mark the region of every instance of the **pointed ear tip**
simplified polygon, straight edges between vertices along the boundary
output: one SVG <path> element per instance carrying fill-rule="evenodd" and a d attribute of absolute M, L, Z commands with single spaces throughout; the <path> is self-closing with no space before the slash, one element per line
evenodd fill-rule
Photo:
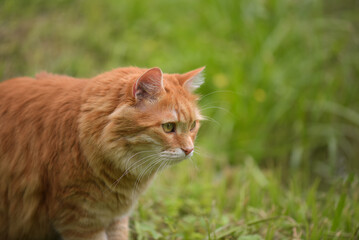
<path fill-rule="evenodd" d="M 161 73 L 162 74 L 163 74 L 162 70 L 158 67 L 154 67 L 148 70 L 149 71 L 156 71 Z"/>
<path fill-rule="evenodd" d="M 207 66 L 203 66 L 199 68 L 195 70 L 194 71 L 198 74 L 203 74 L 206 67 Z"/>
<path fill-rule="evenodd" d="M 197 71 L 201 72 L 205 70 L 206 66 L 203 66 L 199 68 L 198 67 Z"/>

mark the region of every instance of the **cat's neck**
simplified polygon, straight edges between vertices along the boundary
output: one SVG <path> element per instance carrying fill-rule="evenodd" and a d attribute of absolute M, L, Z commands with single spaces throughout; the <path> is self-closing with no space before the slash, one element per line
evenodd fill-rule
<path fill-rule="evenodd" d="M 100 157 L 95 160 L 93 158 L 90 165 L 92 169 L 95 177 L 104 184 L 106 189 L 113 192 L 123 193 L 125 194 L 129 192 L 139 194 L 144 191 L 153 178 L 155 173 L 151 172 L 146 174 L 142 174 L 138 171 L 131 171 L 130 168 L 126 168 L 122 165 L 118 166 L 114 166 L 110 161 Z"/>

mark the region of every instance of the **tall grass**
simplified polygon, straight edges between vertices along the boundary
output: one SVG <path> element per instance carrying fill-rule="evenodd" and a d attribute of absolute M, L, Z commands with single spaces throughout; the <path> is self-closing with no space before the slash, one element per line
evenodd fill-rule
<path fill-rule="evenodd" d="M 226 238 L 230 239 L 289 238 L 325 239 L 358 236 L 355 229 L 358 225 L 358 202 L 359 138 L 359 5 L 357 0 L 337 1 L 311 0 L 238 0 L 120 1 L 114 0 L 102 1 L 88 0 L 84 1 L 2 0 L 0 4 L 0 80 L 21 75 L 33 75 L 41 70 L 81 77 L 89 77 L 120 66 L 161 67 L 164 72 L 183 72 L 206 65 L 206 84 L 200 89 L 202 112 L 210 118 L 204 123 L 198 139 L 202 154 L 198 164 L 199 173 L 193 175 L 190 182 L 184 166 L 180 172 L 170 171 L 175 180 L 165 175 L 148 194 L 135 213 L 134 236 L 141 238 L 166 238 L 172 235 L 174 239 Z"/>
<path fill-rule="evenodd" d="M 134 239 L 248 239 L 252 240 L 273 239 L 357 239 L 359 235 L 359 210 L 357 203 L 359 199 L 358 190 L 359 186 L 358 177 L 353 175 L 343 179 L 337 180 L 332 188 L 326 192 L 319 191 L 320 178 L 309 184 L 307 179 L 299 172 L 295 172 L 286 182 L 285 186 L 281 183 L 280 178 L 282 171 L 262 171 L 251 158 L 246 158 L 241 167 L 221 165 L 221 171 L 215 174 L 209 169 L 215 169 L 217 163 L 208 159 L 198 159 L 198 170 L 193 169 L 190 162 L 177 166 L 171 171 L 166 171 L 154 182 L 152 187 L 140 201 L 132 219 L 131 230 Z"/>

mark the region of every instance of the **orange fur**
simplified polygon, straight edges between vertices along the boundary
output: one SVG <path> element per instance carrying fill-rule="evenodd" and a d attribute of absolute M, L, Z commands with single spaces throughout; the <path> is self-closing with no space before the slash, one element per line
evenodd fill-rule
<path fill-rule="evenodd" d="M 159 68 L 145 69 L 131 67 L 116 69 L 89 79 L 81 79 L 45 73 L 38 74 L 35 79 L 26 77 L 11 79 L 0 84 L 0 237 L 5 240 L 22 239 L 51 239 L 58 234 L 64 239 L 127 239 L 127 228 L 128 216 L 138 196 L 147 186 L 157 170 L 186 158 L 186 154 L 192 151 L 199 124 L 191 130 L 191 124 L 201 118 L 196 105 L 197 97 L 190 92 L 200 84 L 193 84 L 198 78 L 203 68 L 184 74 L 163 74 Z M 176 132 L 165 133 L 162 127 L 162 123 L 172 122 L 176 123 Z"/>

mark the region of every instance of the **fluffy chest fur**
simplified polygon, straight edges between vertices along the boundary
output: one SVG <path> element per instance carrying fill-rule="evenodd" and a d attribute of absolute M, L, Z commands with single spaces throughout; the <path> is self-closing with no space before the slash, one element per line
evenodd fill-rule
<path fill-rule="evenodd" d="M 126 218 L 140 195 L 148 185 L 157 171 L 190 157 L 193 152 L 195 138 L 201 117 L 195 103 L 197 97 L 190 92 L 199 86 L 201 68 L 185 74 L 163 74 L 159 68 L 144 69 L 132 68 L 119 68 L 91 79 L 80 79 L 49 74 L 40 74 L 35 78 L 18 78 L 0 83 L 0 236 L 4 239 L 44 239 L 58 234 L 64 239 L 124 239 L 119 236 L 127 236 L 126 226 L 127 222 Z"/>

